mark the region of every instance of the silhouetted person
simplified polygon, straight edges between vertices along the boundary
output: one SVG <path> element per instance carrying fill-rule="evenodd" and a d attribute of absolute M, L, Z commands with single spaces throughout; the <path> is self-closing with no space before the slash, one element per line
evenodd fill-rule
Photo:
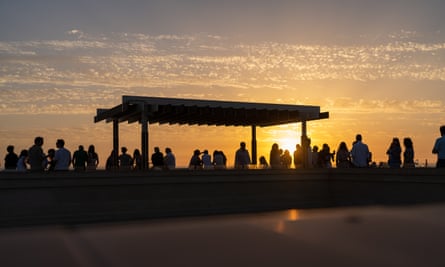
<path fill-rule="evenodd" d="M 318 161 L 319 155 L 319 150 L 318 146 L 314 145 L 316 146 L 313 146 L 311 155 L 312 165 L 313 168 L 321 168 L 321 166 L 319 164 L 319 159 Z"/>
<path fill-rule="evenodd" d="M 350 153 L 345 142 L 341 142 L 338 148 L 336 155 L 336 167 L 339 168 L 350 168 L 351 166 L 351 160 Z"/>
<path fill-rule="evenodd" d="M 323 144 L 322 149 L 318 154 L 318 158 L 319 164 L 322 168 L 331 168 L 332 166 L 332 162 L 334 159 L 335 151 L 331 153 L 330 150 L 330 146 L 329 148 L 328 144 Z"/>
<path fill-rule="evenodd" d="M 203 164 L 203 168 L 206 169 L 213 169 L 213 165 L 212 163 L 210 153 L 209 155 L 208 150 L 204 150 L 203 155 L 202 153 L 201 159 Z"/>
<path fill-rule="evenodd" d="M 296 149 L 293 154 L 293 160 L 295 168 L 299 168 L 303 167 L 303 152 L 302 148 L 300 144 L 297 144 L 296 147 Z"/>
<path fill-rule="evenodd" d="M 159 147 L 155 147 L 154 149 L 154 153 L 151 156 L 151 160 L 153 165 L 153 169 L 160 170 L 162 170 L 164 166 L 164 156 L 162 152 L 161 153 Z"/>
<path fill-rule="evenodd" d="M 28 155 L 28 150 L 22 150 L 19 156 L 19 158 L 17 164 L 17 171 L 20 172 L 26 172 L 28 168 L 27 169 Z"/>
<path fill-rule="evenodd" d="M 441 137 L 437 139 L 436 139 L 432 152 L 433 154 L 437 154 L 437 162 L 436 167 L 439 168 L 445 168 L 445 125 L 444 125 L 440 127 L 440 131 Z"/>
<path fill-rule="evenodd" d="M 199 149 L 194 150 L 194 151 L 189 163 L 189 169 L 195 170 L 198 169 L 202 169 L 202 161 L 200 155 L 201 153 Z"/>
<path fill-rule="evenodd" d="M 34 144 L 28 151 L 28 157 L 30 166 L 30 170 L 33 172 L 44 171 L 45 166 L 44 161 L 46 157 L 43 151 L 42 146 L 44 142 L 44 141 L 43 137 L 36 137 L 34 140 Z"/>
<path fill-rule="evenodd" d="M 282 167 L 282 168 L 289 169 L 291 165 L 292 161 L 292 156 L 290 154 L 289 150 L 286 149 L 282 155 L 281 155 L 280 159 Z"/>
<path fill-rule="evenodd" d="M 240 169 L 248 169 L 249 165 L 251 162 L 249 153 L 247 149 L 246 150 L 246 146 L 245 142 L 240 142 L 240 148 L 236 151 L 235 156 L 235 165 L 234 163 L 235 168 Z"/>
<path fill-rule="evenodd" d="M 106 162 L 105 169 L 110 171 L 114 171 L 118 169 L 118 167 L 115 163 L 114 158 L 115 158 L 117 153 L 116 152 L 115 150 L 112 150 Z"/>
<path fill-rule="evenodd" d="M 127 153 L 127 149 L 126 147 L 122 147 L 121 150 L 121 156 L 120 154 L 118 158 L 119 164 L 119 169 L 122 170 L 131 170 L 133 164 L 133 160 L 131 156 L 128 154 Z"/>
<path fill-rule="evenodd" d="M 370 154 L 368 146 L 362 142 L 362 138 L 361 134 L 357 134 L 356 136 L 356 140 L 352 148 L 351 153 L 352 162 L 354 167 L 362 168 L 364 167 L 368 167 L 368 166 L 370 159 Z"/>
<path fill-rule="evenodd" d="M 267 169 L 269 165 L 265 157 L 263 156 L 262 155 L 259 159 L 259 163 L 261 168 L 263 169 Z"/>
<path fill-rule="evenodd" d="M 17 154 L 14 151 L 14 147 L 13 145 L 9 145 L 8 147 L 7 145 L 7 150 L 8 154 L 6 155 L 4 160 L 5 160 L 4 166 L 5 170 L 10 170 L 10 171 L 14 170 L 15 171 L 17 167 L 17 163 L 19 158 Z"/>
<path fill-rule="evenodd" d="M 281 164 L 281 151 L 280 153 L 279 145 L 276 143 L 274 143 L 271 148 L 269 160 L 270 165 L 272 169 L 279 169 L 282 167 Z"/>
<path fill-rule="evenodd" d="M 405 150 L 403 153 L 403 168 L 415 168 L 414 157 L 414 151 L 412 139 L 407 137 L 408 138 L 404 138 L 403 142 L 404 144 Z"/>
<path fill-rule="evenodd" d="M 95 151 L 95 147 L 94 145 L 90 145 L 87 152 L 88 156 L 87 166 L 87 170 L 96 170 L 99 163 L 99 157 L 97 153 Z"/>
<path fill-rule="evenodd" d="M 390 168 L 400 168 L 402 162 L 401 161 L 401 153 L 402 151 L 399 139 L 395 137 L 394 137 L 386 153 L 388 156 L 388 164 Z"/>
<path fill-rule="evenodd" d="M 133 162 L 134 164 L 133 169 L 136 170 L 141 170 L 142 168 L 142 156 L 139 149 L 135 149 L 133 153 Z"/>
<path fill-rule="evenodd" d="M 223 152 L 224 151 L 220 151 L 216 150 L 213 153 L 213 164 L 215 169 L 225 169 L 226 167 L 226 158 Z"/>
<path fill-rule="evenodd" d="M 54 171 L 55 165 L 55 159 L 54 161 L 55 153 L 55 149 L 51 149 L 53 148 L 49 149 L 48 150 L 46 161 L 47 162 L 46 165 L 47 171 Z"/>
<path fill-rule="evenodd" d="M 171 148 L 167 147 L 165 150 L 166 156 L 165 154 L 164 160 L 165 168 L 169 170 L 172 170 L 176 168 L 176 160 L 175 156 L 172 152 Z"/>
<path fill-rule="evenodd" d="M 62 139 L 58 139 L 56 143 L 57 150 L 56 150 L 54 158 L 55 164 L 54 170 L 57 171 L 65 171 L 69 170 L 69 167 L 71 163 L 71 152 L 63 146 L 65 146 L 65 141 Z"/>
<path fill-rule="evenodd" d="M 74 152 L 72 162 L 73 166 L 76 171 L 85 171 L 86 169 L 86 165 L 88 161 L 88 154 L 84 149 L 83 145 L 79 145 L 78 150 Z"/>

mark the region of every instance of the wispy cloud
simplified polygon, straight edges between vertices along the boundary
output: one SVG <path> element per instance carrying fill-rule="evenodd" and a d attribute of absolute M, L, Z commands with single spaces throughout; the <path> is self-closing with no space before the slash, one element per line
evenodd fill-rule
<path fill-rule="evenodd" d="M 53 40 L 13 42 L 0 42 L 0 111 L 5 113 L 38 112 L 70 112 L 84 112 L 90 106 L 116 101 L 116 95 L 125 93 L 152 94 L 166 94 L 169 88 L 178 88 L 178 94 L 222 95 L 215 90 L 239 91 L 254 92 L 258 95 L 282 92 L 288 90 L 295 90 L 295 84 L 301 82 L 336 81 L 354 81 L 365 82 L 382 80 L 445 81 L 445 42 L 424 43 L 414 38 L 417 34 L 408 32 L 398 37 L 393 36 L 386 41 L 367 45 L 329 46 L 266 42 L 260 43 L 243 43 L 219 36 L 209 35 L 151 35 L 118 33 L 105 36 L 92 36 L 74 28 L 61 40 Z M 358 107 L 366 110 L 368 106 L 391 106 L 391 103 L 367 100 Z M 409 111 L 408 106 L 423 104 L 407 103 L 404 109 Z M 31 103 L 32 109 L 22 108 Z M 187 86 L 190 92 L 180 91 Z M 340 108 L 335 102 L 333 108 Z"/>

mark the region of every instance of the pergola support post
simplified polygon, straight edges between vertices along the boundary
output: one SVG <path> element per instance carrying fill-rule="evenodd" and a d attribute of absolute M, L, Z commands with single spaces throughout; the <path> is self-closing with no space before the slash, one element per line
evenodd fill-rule
<path fill-rule="evenodd" d="M 252 125 L 252 145 L 251 143 L 252 151 L 252 156 L 251 163 L 255 165 L 257 164 L 257 148 L 256 131 L 256 126 L 254 125 Z"/>
<path fill-rule="evenodd" d="M 113 167 L 114 169 L 118 169 L 118 164 L 119 146 L 119 123 L 118 119 L 114 119 L 113 122 L 113 163 Z"/>
<path fill-rule="evenodd" d="M 147 106 L 143 104 L 142 103 L 141 120 L 141 154 L 142 160 L 141 167 L 144 171 L 145 170 L 149 169 L 148 157 L 149 133 L 148 128 L 149 120 L 148 122 Z"/>
<path fill-rule="evenodd" d="M 303 168 L 308 168 L 309 166 L 308 152 L 309 148 L 309 144 L 307 134 L 307 122 L 308 121 L 304 120 L 300 123 L 302 123 L 302 129 L 301 142 L 303 161 Z"/>

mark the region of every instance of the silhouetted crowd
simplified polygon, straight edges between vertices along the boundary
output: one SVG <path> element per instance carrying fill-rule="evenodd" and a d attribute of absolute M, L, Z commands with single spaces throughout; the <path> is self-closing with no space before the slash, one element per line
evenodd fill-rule
<path fill-rule="evenodd" d="M 412 140 L 408 137 L 403 139 L 404 150 L 398 137 L 393 138 L 386 152 L 388 159 L 387 164 L 382 163 L 378 166 L 372 159 L 372 154 L 367 145 L 363 142 L 361 134 L 357 134 L 350 150 L 348 148 L 346 142 L 341 142 L 337 150 L 332 152 L 328 144 L 322 144 L 321 149 L 315 145 L 311 148 L 310 139 L 306 138 L 301 144 L 297 144 L 292 156 L 289 150 L 280 149 L 278 144 L 274 143 L 271 148 L 268 163 L 265 155 L 259 158 L 259 168 L 290 169 L 293 163 L 294 168 L 332 168 L 334 163 L 337 168 L 364 168 L 375 167 L 404 168 L 413 168 L 417 165 L 414 160 L 414 149 Z M 4 166 L 5 171 L 31 172 L 54 171 L 67 171 L 72 167 L 76 171 L 89 171 L 96 170 L 99 163 L 99 157 L 95 150 L 94 145 L 90 145 L 86 151 L 81 144 L 73 154 L 65 147 L 64 139 L 58 139 L 56 143 L 56 149 L 49 149 L 45 154 L 42 147 L 44 142 L 43 137 L 36 137 L 33 145 L 27 150 L 22 150 L 18 156 L 15 152 L 13 144 L 8 146 Z M 143 169 L 143 162 L 141 152 L 136 148 L 131 156 L 126 147 L 122 147 L 119 155 L 113 149 L 106 161 L 105 170 L 131 171 Z M 189 170 L 227 169 L 227 159 L 223 151 L 215 150 L 211 156 L 207 150 L 202 151 L 194 150 L 189 163 Z M 155 147 L 151 159 L 151 170 L 171 170 L 176 168 L 176 159 L 170 147 L 165 148 L 165 156 L 161 151 L 159 147 Z M 440 132 L 441 136 L 435 140 L 432 153 L 437 155 L 436 168 L 445 168 L 445 126 L 440 126 Z M 240 142 L 240 148 L 235 152 L 234 169 L 248 169 L 253 165 L 245 142 Z"/>

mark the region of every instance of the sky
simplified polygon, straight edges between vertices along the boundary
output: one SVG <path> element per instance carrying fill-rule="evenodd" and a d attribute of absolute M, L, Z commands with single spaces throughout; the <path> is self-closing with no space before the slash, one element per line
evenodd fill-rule
<path fill-rule="evenodd" d="M 439 126 L 445 124 L 445 16 L 445 2 L 437 0 L 375 0 L 371 1 L 359 0 L 284 0 L 270 1 L 236 0 L 217 1 L 209 0 L 115 1 L 93 0 L 83 1 L 46 0 L 38 1 L 17 0 L 0 2 L 0 158 L 4 158 L 7 145 L 13 144 L 18 152 L 31 146 L 36 135 L 45 137 L 44 150 L 55 147 L 57 138 L 65 139 L 67 148 L 74 152 L 79 145 L 96 144 L 102 165 L 112 149 L 112 125 L 103 122 L 95 124 L 93 120 L 97 108 L 110 108 L 120 103 L 122 95 L 131 95 L 307 105 L 316 105 L 331 114 L 329 119 L 308 123 L 308 133 L 314 145 L 328 144 L 335 151 L 342 140 L 350 147 L 356 134 L 361 133 L 377 162 L 387 161 L 386 151 L 393 137 L 413 139 L 416 159 L 423 165 L 426 159 L 431 166 L 436 160 L 431 152 L 434 141 L 439 135 Z M 223 150 L 229 158 L 229 164 L 233 164 L 233 156 L 241 140 L 250 143 L 250 128 L 236 127 L 150 125 L 149 149 L 171 147 L 180 166 L 186 166 L 194 149 Z M 273 142 L 292 152 L 300 138 L 302 125 L 291 124 L 257 129 L 259 155 L 268 156 Z M 132 151 L 140 146 L 140 126 L 136 124 L 121 124 L 121 145 Z"/>

